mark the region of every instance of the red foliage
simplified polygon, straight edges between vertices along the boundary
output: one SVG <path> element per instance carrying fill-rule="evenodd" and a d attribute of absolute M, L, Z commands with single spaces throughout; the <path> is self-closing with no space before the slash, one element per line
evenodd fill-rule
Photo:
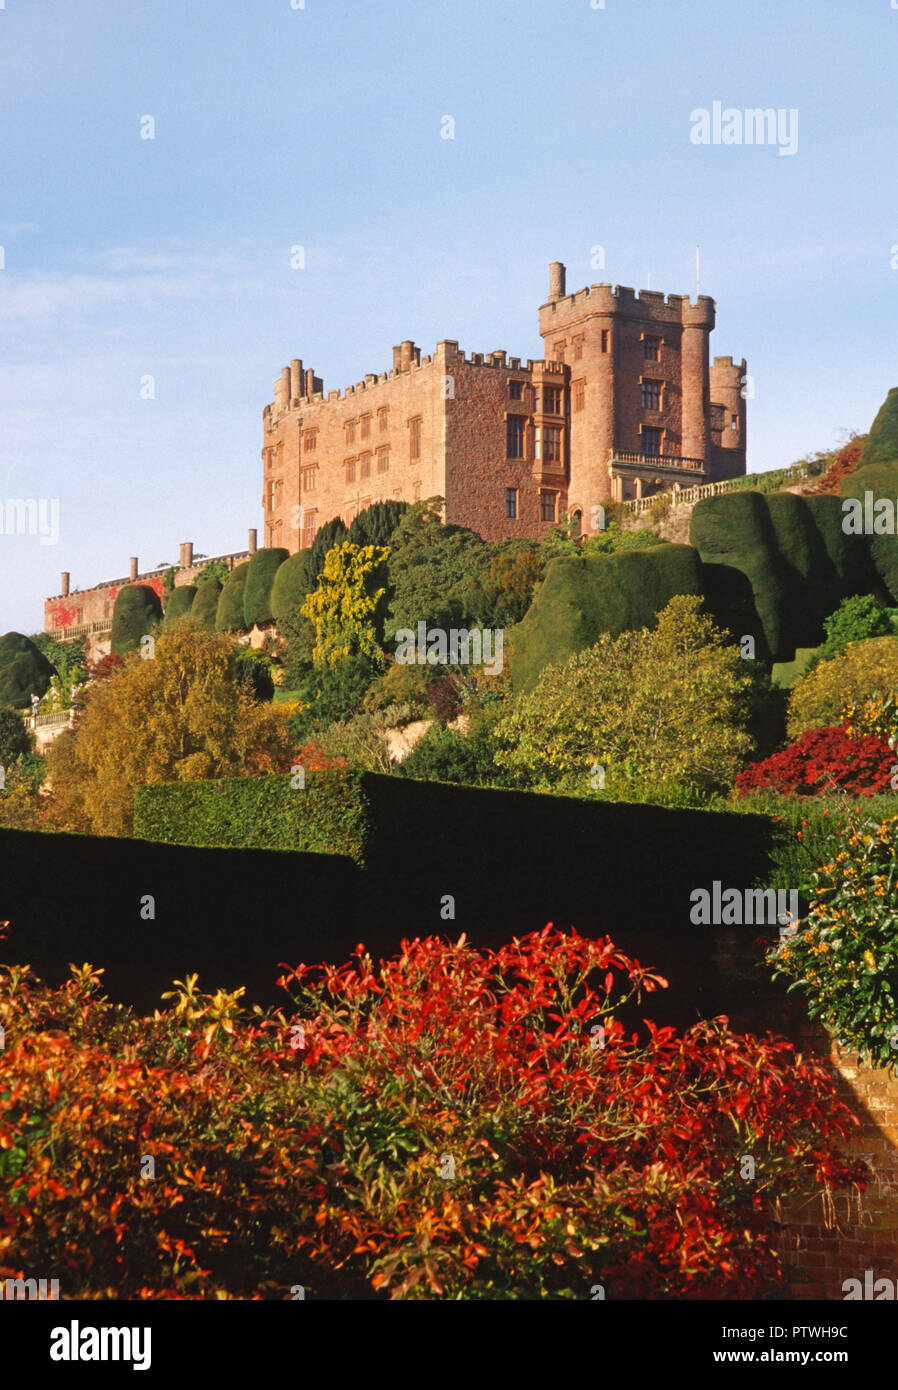
<path fill-rule="evenodd" d="M 840 484 L 843 478 L 853 473 L 859 460 L 867 436 L 856 436 L 845 445 L 836 455 L 828 470 L 817 482 L 802 489 L 802 495 L 830 494 L 838 497 L 840 493 Z"/>
<path fill-rule="evenodd" d="M 123 666 L 123 658 L 119 655 L 110 653 L 101 657 L 94 663 L 87 667 L 89 680 L 98 681 L 107 679 Z"/>
<path fill-rule="evenodd" d="M 430 707 L 440 722 L 445 724 L 451 722 L 457 716 L 461 703 L 458 682 L 454 676 L 448 675 L 431 682 L 427 687 L 427 700 Z"/>
<path fill-rule="evenodd" d="M 66 629 L 74 624 L 77 616 L 77 609 L 73 607 L 68 607 L 61 605 L 49 612 L 49 622 L 50 626 L 62 629 Z"/>
<path fill-rule="evenodd" d="M 807 730 L 789 747 L 742 771 L 735 780 L 736 793 L 743 795 L 757 789 L 768 788 L 799 796 L 813 796 L 832 789 L 865 796 L 889 790 L 895 755 L 884 741 L 873 735 L 849 736 L 842 726 Z"/>
<path fill-rule="evenodd" d="M 329 754 L 322 744 L 313 740 L 295 748 L 292 753 L 282 759 L 276 770 L 283 773 L 292 771 L 294 766 L 301 766 L 307 771 L 327 771 L 347 767 L 347 760 L 342 757 L 336 757 Z"/>

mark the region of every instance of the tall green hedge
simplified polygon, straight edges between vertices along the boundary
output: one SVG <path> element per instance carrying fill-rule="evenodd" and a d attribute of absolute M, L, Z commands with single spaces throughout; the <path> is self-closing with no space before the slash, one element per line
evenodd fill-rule
<path fill-rule="evenodd" d="M 143 636 L 153 634 L 162 618 L 162 607 L 159 597 L 150 586 L 141 584 L 130 584 L 120 590 L 114 604 L 111 637 L 111 652 L 121 657 L 138 646 Z"/>
<path fill-rule="evenodd" d="M 823 638 L 823 619 L 837 608 L 842 599 L 869 588 L 871 575 L 864 539 L 844 535 L 841 529 L 841 508 L 836 499 L 825 497 L 806 499 L 787 492 L 766 496 L 750 491 L 724 494 L 699 500 L 693 511 L 689 536 L 706 566 L 705 579 L 713 609 L 727 583 L 735 596 L 740 584 L 733 572 L 740 572 L 750 583 L 757 628 L 746 626 L 744 632 L 755 632 L 760 657 L 778 662 L 792 662 L 797 648 L 817 645 Z M 741 599 L 745 621 L 750 621 L 750 607 L 743 587 Z M 718 566 L 728 572 L 724 575 L 711 568 Z"/>
<path fill-rule="evenodd" d="M 245 561 L 233 569 L 221 590 L 217 604 L 215 626 L 217 631 L 245 631 L 245 623 L 243 602 L 245 586 L 250 562 Z"/>
<path fill-rule="evenodd" d="M 211 631 L 215 630 L 218 603 L 222 588 L 220 581 L 215 576 L 200 581 L 191 610 L 192 619 L 202 630 Z"/>
<path fill-rule="evenodd" d="M 264 548 L 257 551 L 249 562 L 243 594 L 243 615 L 246 628 L 269 621 L 273 618 L 272 603 L 272 589 L 276 574 L 281 565 L 287 560 L 289 552 L 283 548 Z"/>
<path fill-rule="evenodd" d="M 677 594 L 702 594 L 702 568 L 697 551 L 690 546 L 666 544 L 642 550 L 559 558 L 549 563 L 544 580 L 523 620 L 514 629 L 514 681 L 516 691 L 530 687 L 544 666 L 565 660 L 569 655 L 595 643 L 604 631 L 616 636 L 625 631 L 654 625 L 658 612 Z"/>
<path fill-rule="evenodd" d="M 190 612 L 197 593 L 197 585 L 190 584 L 176 587 L 169 595 L 164 610 L 163 626 L 167 628 Z"/>
<path fill-rule="evenodd" d="M 271 607 L 272 615 L 276 621 L 282 619 L 290 612 L 301 605 L 310 591 L 316 587 L 311 551 L 307 548 L 299 551 L 288 557 L 277 569 L 271 591 Z"/>
<path fill-rule="evenodd" d="M 41 698 L 48 688 L 54 671 L 53 666 L 29 638 L 19 632 L 8 632 L 0 638 L 0 704 L 17 708 L 30 708 L 31 697 L 34 693 Z"/>
<path fill-rule="evenodd" d="M 364 773 L 342 772 L 304 772 L 304 785 L 292 774 L 169 783 L 138 788 L 135 806 L 135 833 L 142 838 L 196 846 L 239 848 L 264 848 L 348 855 L 362 865 L 371 831 L 370 803 L 364 789 Z"/>
<path fill-rule="evenodd" d="M 898 387 L 893 387 L 889 391 L 874 420 L 864 445 L 858 465 L 858 470 L 862 470 L 870 465 L 898 463 Z"/>

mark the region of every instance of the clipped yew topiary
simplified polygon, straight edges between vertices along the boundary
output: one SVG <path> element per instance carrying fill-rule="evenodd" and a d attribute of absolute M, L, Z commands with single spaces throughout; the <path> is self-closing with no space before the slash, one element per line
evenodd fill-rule
<path fill-rule="evenodd" d="M 284 619 L 292 610 L 300 607 L 309 593 L 316 587 L 316 581 L 314 577 L 311 550 L 307 548 L 290 555 L 277 570 L 271 592 L 271 609 L 273 618 L 277 621 Z"/>
<path fill-rule="evenodd" d="M 544 581 L 522 622 L 515 627 L 514 679 L 516 692 L 530 687 L 545 666 L 566 660 L 571 654 L 595 643 L 603 632 L 615 637 L 625 631 L 654 626 L 657 615 L 676 594 L 702 595 L 702 567 L 697 550 L 690 546 L 667 544 L 647 549 L 588 556 L 562 557 L 549 563 Z"/>
<path fill-rule="evenodd" d="M 111 639 L 111 650 L 114 655 L 123 656 L 138 646 L 143 636 L 153 634 L 162 619 L 162 607 L 159 597 L 151 587 L 141 584 L 132 584 L 120 589 L 114 604 Z"/>
<path fill-rule="evenodd" d="M 898 387 L 893 387 L 889 391 L 873 422 L 862 451 L 857 470 L 862 470 L 870 465 L 883 464 L 894 464 L 898 469 Z"/>
<path fill-rule="evenodd" d="M 166 628 L 172 625 L 190 612 L 197 593 L 197 586 L 191 584 L 174 588 L 171 592 L 165 605 L 163 623 Z"/>
<path fill-rule="evenodd" d="M 264 548 L 257 551 L 249 562 L 243 594 L 243 613 L 244 623 L 247 628 L 270 621 L 273 617 L 272 606 L 272 589 L 277 571 L 288 558 L 289 552 L 283 548 Z"/>
<path fill-rule="evenodd" d="M 222 591 L 222 584 L 216 576 L 204 580 L 197 586 L 196 595 L 190 610 L 190 615 L 193 622 L 202 629 L 206 631 L 214 631 L 219 597 Z"/>
<path fill-rule="evenodd" d="M 0 637 L 0 705 L 10 706 L 21 709 L 30 707 L 31 695 L 44 696 L 54 672 L 52 665 L 28 637 L 18 632 L 9 632 Z"/>
<path fill-rule="evenodd" d="M 219 595 L 216 612 L 215 627 L 217 631 L 245 631 L 245 623 L 243 603 L 245 585 L 250 565 L 250 561 L 245 561 L 232 570 Z"/>
<path fill-rule="evenodd" d="M 384 546 L 388 545 L 392 535 L 408 508 L 408 502 L 392 499 L 373 503 L 362 511 L 351 521 L 347 539 L 358 545 L 374 544 Z"/>

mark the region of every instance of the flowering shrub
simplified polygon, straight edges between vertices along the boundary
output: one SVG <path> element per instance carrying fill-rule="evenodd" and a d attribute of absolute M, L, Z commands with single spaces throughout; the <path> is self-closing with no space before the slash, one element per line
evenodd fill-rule
<path fill-rule="evenodd" d="M 898 745 L 898 699 L 893 692 L 882 695 L 877 692 L 865 699 L 844 704 L 841 713 L 841 721 L 847 732 L 874 735 L 887 745 L 893 751 Z"/>
<path fill-rule="evenodd" d="M 898 862 L 898 818 L 891 817 L 877 824 L 855 825 L 841 843 L 844 847 L 811 875 L 812 904 L 807 917 L 794 934 L 784 936 L 770 954 L 774 975 L 792 978 L 790 989 L 801 988 L 807 994 L 809 1015 L 820 1019 L 842 1047 L 851 1047 L 877 1065 L 888 1067 L 898 1063 L 898 912 Z"/>
<path fill-rule="evenodd" d="M 594 941 L 546 928 L 493 953 L 431 939 L 403 944 L 402 954 L 376 968 L 360 946 L 355 964 L 290 969 L 282 981 L 294 997 L 296 1012 L 244 1010 L 237 993 L 201 994 L 195 975 L 176 985 L 166 1011 L 143 1019 L 101 998 L 98 972 L 84 965 L 62 989 L 48 989 L 24 966 L 0 971 L 0 1020 L 7 1031 L 0 1080 L 0 1277 L 21 1277 L 26 1269 L 59 1278 L 64 1298 L 286 1298 L 301 1284 L 309 1296 L 477 1299 L 588 1298 L 597 1283 L 613 1298 L 745 1298 L 776 1291 L 780 1276 L 772 1201 L 787 1192 L 863 1179 L 864 1166 L 844 1163 L 833 1146 L 856 1123 L 819 1063 L 798 1059 L 788 1042 L 732 1034 L 723 1018 L 678 1031 L 648 1023 L 642 1042 L 621 1024 L 620 1010 L 664 982 L 605 940 Z"/>
<path fill-rule="evenodd" d="M 735 779 L 736 793 L 743 795 L 758 789 L 771 788 L 787 794 L 809 796 L 837 790 L 863 797 L 890 789 L 894 756 L 887 743 L 872 733 L 853 738 L 845 728 L 831 727 L 807 730 L 789 747 L 743 770 Z"/>

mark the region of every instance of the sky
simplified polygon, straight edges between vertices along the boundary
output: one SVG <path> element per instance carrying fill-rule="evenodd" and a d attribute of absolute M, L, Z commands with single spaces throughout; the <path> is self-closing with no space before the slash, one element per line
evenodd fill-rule
<path fill-rule="evenodd" d="M 45 535 L 0 534 L 0 632 L 41 630 L 44 597 L 59 593 L 59 571 L 70 570 L 73 589 L 127 574 L 131 554 L 143 569 L 176 560 L 182 540 L 208 556 L 245 548 L 248 527 L 262 525 L 262 412 L 281 367 L 297 356 L 332 390 L 392 367 L 392 345 L 410 337 L 427 353 L 444 337 L 471 351 L 542 357 L 536 312 L 547 296 L 549 261 L 566 263 L 568 292 L 598 281 L 695 296 L 697 244 L 701 247 L 701 289 L 718 303 L 711 355 L 746 357 L 755 395 L 748 402 L 749 471 L 780 467 L 868 425 L 898 374 L 897 0 L 338 0 L 0 0 L 0 498 L 44 501 Z M 782 111 L 782 135 L 764 143 L 699 143 L 702 113 L 718 102 L 722 109 Z"/>

